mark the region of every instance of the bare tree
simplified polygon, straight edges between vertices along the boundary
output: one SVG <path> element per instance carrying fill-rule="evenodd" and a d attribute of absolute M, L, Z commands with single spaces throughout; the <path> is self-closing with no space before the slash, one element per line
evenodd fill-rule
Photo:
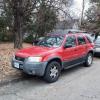
<path fill-rule="evenodd" d="M 36 5 L 36 0 L 3 0 L 4 8 L 4 9 L 6 13 L 6 14 L 10 13 L 10 15 L 12 18 L 12 22 L 11 23 L 13 28 L 14 38 L 14 48 L 20 48 L 18 49 L 22 48 L 23 36 L 23 28 L 26 24 L 27 26 L 27 24 L 30 20 L 32 13 L 33 9 L 35 9 Z"/>
<path fill-rule="evenodd" d="M 4 5 L 4 9 L 6 13 L 9 13 L 10 10 L 10 15 L 12 19 L 10 20 L 13 22 L 11 22 L 14 35 L 14 48 L 20 48 L 18 49 L 22 48 L 23 36 L 23 32 L 25 29 L 27 27 L 34 17 L 33 16 L 35 13 L 35 17 L 40 9 L 41 5 L 41 4 L 45 3 L 46 7 L 52 8 L 55 11 L 56 15 L 58 11 L 59 13 L 59 10 L 62 11 L 66 12 L 63 10 L 66 6 L 66 8 L 70 6 L 71 5 L 71 1 L 73 0 L 68 1 L 70 0 L 3 0 Z M 36 20 L 36 19 L 37 18 L 33 19 Z M 48 23 L 47 25 L 49 25 Z M 67 15 L 67 12 L 66 13 Z M 45 24 L 45 21 L 44 22 Z"/>
<path fill-rule="evenodd" d="M 99 33 L 100 35 L 100 1 L 98 0 L 91 0 L 91 5 L 85 13 L 86 16 L 84 17 L 86 18 L 83 22 L 83 23 L 82 27 L 86 29 L 88 31 L 95 32 L 97 36 L 95 37 L 97 37 Z"/>

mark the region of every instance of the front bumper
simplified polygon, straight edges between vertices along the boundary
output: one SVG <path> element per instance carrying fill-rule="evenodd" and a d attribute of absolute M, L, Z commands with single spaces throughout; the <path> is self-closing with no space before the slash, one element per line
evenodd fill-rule
<path fill-rule="evenodd" d="M 24 62 L 13 59 L 12 60 L 12 66 L 13 68 L 18 68 L 16 69 L 22 70 L 26 73 L 30 75 L 44 76 L 42 75 L 44 75 L 47 64 L 47 62 L 43 62 L 33 63 L 35 62 L 32 63 L 25 61 Z M 16 62 L 19 66 L 17 67 L 15 65 Z"/>

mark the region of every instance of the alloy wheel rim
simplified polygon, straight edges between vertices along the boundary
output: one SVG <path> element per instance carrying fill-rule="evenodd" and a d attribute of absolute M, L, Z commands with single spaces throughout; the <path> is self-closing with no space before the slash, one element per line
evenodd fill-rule
<path fill-rule="evenodd" d="M 55 65 L 51 67 L 50 72 L 50 77 L 53 79 L 57 77 L 58 75 L 58 70 L 56 66 Z"/>
<path fill-rule="evenodd" d="M 92 56 L 90 54 L 88 57 L 88 64 L 91 65 L 92 63 Z"/>

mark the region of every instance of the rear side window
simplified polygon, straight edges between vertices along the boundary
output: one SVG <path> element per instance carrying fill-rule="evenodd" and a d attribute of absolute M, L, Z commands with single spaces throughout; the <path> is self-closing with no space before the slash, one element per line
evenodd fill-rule
<path fill-rule="evenodd" d="M 78 43 L 79 45 L 83 45 L 86 44 L 85 38 L 82 36 L 78 36 L 77 40 L 78 38 Z"/>

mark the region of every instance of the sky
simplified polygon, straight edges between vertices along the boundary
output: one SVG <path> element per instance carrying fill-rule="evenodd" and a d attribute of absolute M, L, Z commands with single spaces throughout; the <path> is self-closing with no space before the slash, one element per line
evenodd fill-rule
<path fill-rule="evenodd" d="M 72 6 L 70 8 L 70 15 L 77 19 L 77 18 L 80 19 L 82 14 L 82 6 L 83 0 L 73 0 Z M 85 9 L 86 11 L 89 7 L 89 0 L 85 0 Z M 61 20 L 61 21 L 65 19 L 65 16 L 64 18 L 63 13 L 60 13 L 59 19 Z M 65 8 L 65 10 L 66 10 L 66 9 Z M 85 11 L 84 10 L 84 12 L 85 12 Z"/>
<path fill-rule="evenodd" d="M 72 11 L 75 15 L 75 16 L 80 17 L 81 16 L 82 8 L 82 4 L 83 0 L 74 0 L 74 1 L 73 5 L 71 9 Z M 89 0 L 85 0 L 85 10 L 87 10 L 89 6 Z"/>

